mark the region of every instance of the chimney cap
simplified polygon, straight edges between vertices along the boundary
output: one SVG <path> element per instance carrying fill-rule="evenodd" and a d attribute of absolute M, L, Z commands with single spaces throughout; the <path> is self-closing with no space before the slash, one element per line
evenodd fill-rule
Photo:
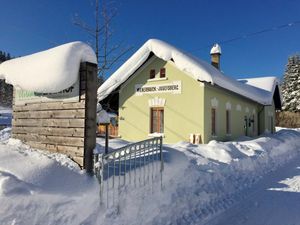
<path fill-rule="evenodd" d="M 214 54 L 220 54 L 221 56 L 221 48 L 219 44 L 215 43 L 211 49 L 210 53 L 211 55 Z"/>

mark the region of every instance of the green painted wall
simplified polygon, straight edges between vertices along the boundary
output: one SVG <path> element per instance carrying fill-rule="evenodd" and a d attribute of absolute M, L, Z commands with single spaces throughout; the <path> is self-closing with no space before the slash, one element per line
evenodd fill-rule
<path fill-rule="evenodd" d="M 247 136 L 256 136 L 258 133 L 258 118 L 257 113 L 260 105 L 245 98 L 239 96 L 235 94 L 221 88 L 207 84 L 206 83 L 204 90 L 205 103 L 204 108 L 205 123 L 204 142 L 206 143 L 213 139 L 223 141 L 233 140 L 240 136 L 245 135 L 247 130 Z M 211 122 L 211 108 L 216 108 L 216 135 L 212 137 Z M 231 130 L 230 134 L 226 134 L 226 103 L 231 106 L 230 109 L 230 126 Z M 249 127 L 249 122 L 246 129 L 245 126 L 245 115 L 249 119 L 254 117 L 254 122 Z"/>
<path fill-rule="evenodd" d="M 181 71 L 171 62 L 166 62 L 158 58 L 154 57 L 154 60 L 144 66 L 131 77 L 121 88 L 119 100 L 119 133 L 121 137 L 126 140 L 133 141 L 141 140 L 149 137 L 150 129 L 150 109 L 148 101 L 156 97 L 165 99 L 166 100 L 164 108 L 164 143 L 174 143 L 180 141 L 189 141 L 189 133 L 199 133 L 203 138 L 203 133 L 204 129 L 203 124 L 204 117 L 203 116 L 204 89 L 202 84 Z M 168 84 L 181 79 L 181 94 L 166 93 L 144 94 L 140 96 L 135 95 L 135 85 L 138 84 L 150 85 L 163 84 Z M 151 69 L 155 69 L 158 77 L 161 68 L 166 68 L 166 74 L 167 80 L 149 81 L 149 73 Z"/>
<path fill-rule="evenodd" d="M 132 75 L 122 86 L 120 90 L 119 101 L 119 133 L 122 139 L 130 141 L 139 141 L 150 137 L 150 111 L 149 100 L 156 98 L 165 99 L 164 112 L 164 143 L 175 143 L 179 141 L 189 141 L 189 134 L 200 134 L 202 142 L 206 143 L 213 139 L 222 141 L 233 140 L 244 135 L 255 136 L 266 131 L 270 131 L 274 130 L 275 124 L 274 114 L 275 115 L 274 105 L 264 107 L 259 104 L 219 87 L 201 83 L 192 78 L 184 72 L 180 71 L 172 62 L 166 62 L 156 57 L 152 57 L 148 62 Z M 135 84 L 150 85 L 154 85 L 169 84 L 175 81 L 181 81 L 181 94 L 167 93 L 145 93 L 142 95 L 136 95 L 135 88 Z M 211 136 L 211 111 L 212 107 L 216 107 L 217 117 L 217 135 Z M 161 68 L 166 68 L 166 75 L 167 79 L 161 79 L 149 80 L 149 74 L 151 69 L 155 69 L 157 78 Z M 226 134 L 226 109 L 230 107 L 230 134 Z M 271 118 L 273 115 L 273 126 L 271 129 Z M 248 120 L 247 127 L 245 124 L 245 116 Z M 249 124 L 249 120 L 254 118 L 254 121 Z"/>

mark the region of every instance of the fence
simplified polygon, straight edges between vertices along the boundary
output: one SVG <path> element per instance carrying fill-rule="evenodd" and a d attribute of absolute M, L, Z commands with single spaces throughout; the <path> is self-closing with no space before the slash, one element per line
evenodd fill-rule
<path fill-rule="evenodd" d="M 162 174 L 164 166 L 162 147 L 162 137 L 156 137 L 154 138 L 131 144 L 115 150 L 106 154 L 102 154 L 96 155 L 95 172 L 100 185 L 100 201 L 102 205 L 104 202 L 104 194 L 106 194 L 106 206 L 108 207 L 115 204 L 115 200 L 120 194 L 123 188 L 128 188 L 132 184 L 135 188 L 149 184 L 153 185 L 155 182 L 156 184 L 159 179 L 162 187 Z"/>

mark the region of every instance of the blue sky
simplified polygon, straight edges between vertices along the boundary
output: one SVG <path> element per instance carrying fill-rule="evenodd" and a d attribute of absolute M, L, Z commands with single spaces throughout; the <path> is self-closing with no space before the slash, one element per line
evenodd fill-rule
<path fill-rule="evenodd" d="M 237 37 L 250 33 L 300 20 L 300 0 L 256 0 L 250 1 L 238 0 L 234 1 L 228 0 L 153 0 L 149 1 L 139 0 L 114 0 L 114 6 L 118 8 L 118 14 L 111 25 L 114 32 L 113 43 L 122 42 L 124 46 L 132 46 L 133 50 L 119 63 L 121 63 L 150 38 L 157 38 L 170 43 L 206 61 L 210 61 L 209 50 L 211 44 Z M 92 5 L 93 0 L 1 0 L 0 26 L 1 30 L 0 41 L 0 50 L 9 52 L 14 56 L 21 56 L 43 50 L 68 42 L 78 40 L 89 42 L 93 41 L 87 34 L 72 24 L 72 19 L 77 13 L 84 20 L 92 24 L 94 15 Z M 300 45 L 300 23 L 293 26 L 268 32 L 221 45 L 223 53 L 221 60 L 221 67 L 224 73 L 236 78 L 270 75 L 281 77 L 284 71 L 288 55 L 299 53 Z"/>

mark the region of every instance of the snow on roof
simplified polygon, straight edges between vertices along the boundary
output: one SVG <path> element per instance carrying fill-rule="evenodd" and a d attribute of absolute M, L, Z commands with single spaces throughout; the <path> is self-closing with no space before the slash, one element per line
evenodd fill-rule
<path fill-rule="evenodd" d="M 100 124 L 109 124 L 110 122 L 110 118 L 111 118 L 108 113 L 104 110 L 101 110 L 101 111 L 97 113 L 97 123 Z"/>
<path fill-rule="evenodd" d="M 97 63 L 97 59 L 93 50 L 90 46 L 82 42 L 77 41 L 65 44 L 51 49 L 26 56 L 6 61 L 0 65 L 0 79 L 5 79 L 7 83 L 11 84 L 16 87 L 24 90 L 33 91 L 41 93 L 52 93 L 61 91 L 73 85 L 78 79 L 79 68 L 81 62 L 86 62 Z"/>
<path fill-rule="evenodd" d="M 272 99 L 275 91 L 276 86 L 280 87 L 279 86 L 279 79 L 278 81 L 277 77 L 271 76 L 267 76 L 269 77 L 264 77 L 248 78 L 238 79 L 239 82 L 264 90 L 269 94 L 269 98 Z M 281 102 L 282 102 L 282 97 L 280 91 L 279 93 L 279 97 Z"/>
<path fill-rule="evenodd" d="M 216 43 L 216 45 L 215 43 L 211 49 L 210 54 L 221 54 L 221 46 L 220 48 L 219 44 Z"/>
<path fill-rule="evenodd" d="M 275 87 L 279 84 L 278 80 L 276 77 L 270 76 L 271 77 L 266 77 L 248 78 L 238 79 L 238 81 L 255 87 L 262 89 L 269 92 L 273 92 Z"/>
<path fill-rule="evenodd" d="M 240 82 L 225 75 L 208 63 L 180 50 L 169 44 L 160 40 L 154 39 L 150 39 L 136 52 L 113 74 L 98 88 L 98 100 L 100 101 L 107 97 L 112 92 L 116 89 L 132 75 L 148 58 L 151 52 L 159 58 L 165 61 L 168 61 L 172 59 L 175 65 L 179 70 L 183 71 L 196 80 L 203 82 L 208 82 L 213 85 L 217 85 L 223 88 L 231 91 L 264 105 L 270 105 L 273 99 L 272 95 L 269 91 Z"/>

